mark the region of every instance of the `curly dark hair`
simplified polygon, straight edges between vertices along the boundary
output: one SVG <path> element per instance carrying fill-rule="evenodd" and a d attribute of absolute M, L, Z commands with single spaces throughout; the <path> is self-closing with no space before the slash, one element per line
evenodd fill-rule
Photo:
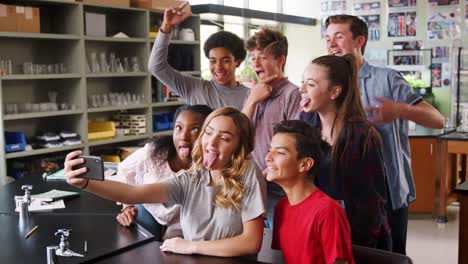
<path fill-rule="evenodd" d="M 331 146 L 327 142 L 323 140 L 320 129 L 313 126 L 303 121 L 299 120 L 284 120 L 274 126 L 274 134 L 283 133 L 290 135 L 295 138 L 296 144 L 296 149 L 298 154 L 297 158 L 300 159 L 305 157 L 309 157 L 314 159 L 314 164 L 308 173 L 309 179 L 313 181 L 315 177 L 315 174 L 319 167 L 322 160 L 326 158 L 330 154 Z"/>
<path fill-rule="evenodd" d="M 177 152 L 173 142 L 173 136 L 162 136 L 158 137 L 153 137 L 146 142 L 153 145 L 154 152 L 152 154 L 153 159 L 162 161 L 157 165 L 159 166 L 164 163 L 175 158 L 177 154 Z M 178 107 L 174 115 L 174 122 L 181 113 L 187 111 L 199 114 L 204 120 L 213 110 L 209 106 L 205 105 L 183 105 Z"/>
<path fill-rule="evenodd" d="M 209 52 L 211 49 L 220 47 L 225 48 L 231 52 L 236 60 L 244 61 L 246 55 L 246 51 L 244 47 L 244 43 L 243 39 L 232 33 L 227 31 L 220 31 L 211 35 L 206 41 L 204 45 L 204 52 L 206 57 L 209 58 Z"/>

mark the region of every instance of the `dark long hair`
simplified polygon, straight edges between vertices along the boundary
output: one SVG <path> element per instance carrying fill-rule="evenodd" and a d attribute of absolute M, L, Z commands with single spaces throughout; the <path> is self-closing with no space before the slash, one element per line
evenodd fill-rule
<path fill-rule="evenodd" d="M 146 142 L 152 145 L 153 152 L 152 153 L 152 159 L 156 161 L 161 161 L 157 165 L 159 166 L 170 160 L 174 160 L 177 154 L 177 152 L 173 142 L 173 137 L 169 135 L 165 136 L 154 137 Z M 204 121 L 206 118 L 213 110 L 209 107 L 205 105 L 183 105 L 178 107 L 174 115 L 174 123 L 182 112 L 189 111 L 200 115 Z"/>
<path fill-rule="evenodd" d="M 333 144 L 332 151 L 332 178 L 336 172 L 336 166 L 341 158 L 339 155 L 344 155 L 344 151 L 338 151 L 340 138 L 344 129 L 353 125 L 353 123 L 359 123 L 365 126 L 367 133 L 364 139 L 364 149 L 365 151 L 370 136 L 374 136 L 380 140 L 380 136 L 374 127 L 368 121 L 361 101 L 360 92 L 358 81 L 358 66 L 356 60 L 353 55 L 346 55 L 342 57 L 331 55 L 326 55 L 313 60 L 312 63 L 327 68 L 328 75 L 329 89 L 335 86 L 341 86 L 341 93 L 336 99 L 337 112 L 331 130 L 331 136 Z M 339 149 L 345 150 L 349 143 L 351 134 L 348 132 L 344 147 Z"/>

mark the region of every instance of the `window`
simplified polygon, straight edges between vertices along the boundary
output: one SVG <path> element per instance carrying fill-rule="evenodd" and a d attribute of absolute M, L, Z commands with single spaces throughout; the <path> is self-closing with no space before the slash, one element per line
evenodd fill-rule
<path fill-rule="evenodd" d="M 280 1 L 274 0 L 252 0 L 247 2 L 249 2 L 249 9 L 251 9 L 269 12 L 277 13 L 279 11 L 279 5 L 278 5 Z"/>
<path fill-rule="evenodd" d="M 204 54 L 203 46 L 207 38 L 212 34 L 220 30 L 230 31 L 245 40 L 247 39 L 257 31 L 261 25 L 253 25 L 242 23 L 244 19 L 236 17 L 231 17 L 223 22 L 202 22 L 200 29 L 201 66 L 202 76 L 205 79 L 211 79 L 211 74 L 209 70 L 209 61 Z M 247 8 L 268 12 L 278 13 L 281 9 L 281 4 L 283 0 L 210 0 L 190 0 L 191 5 L 202 4 L 221 4 L 228 6 L 242 8 L 249 7 Z M 248 63 L 248 57 L 242 64 L 238 69 L 243 69 Z"/>

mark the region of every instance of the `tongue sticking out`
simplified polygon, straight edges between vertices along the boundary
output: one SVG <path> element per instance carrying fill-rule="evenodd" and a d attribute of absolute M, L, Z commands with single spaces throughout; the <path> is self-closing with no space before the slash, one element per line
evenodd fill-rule
<path fill-rule="evenodd" d="M 190 148 L 186 147 L 180 147 L 179 150 L 179 155 L 183 158 L 189 158 L 190 156 Z"/>
<path fill-rule="evenodd" d="M 300 102 L 300 106 L 303 107 L 305 107 L 311 100 L 312 99 L 306 98 L 302 98 Z"/>
<path fill-rule="evenodd" d="M 210 152 L 206 153 L 205 152 L 203 163 L 206 168 L 210 169 L 213 165 L 217 159 L 218 158 L 218 154 Z"/>

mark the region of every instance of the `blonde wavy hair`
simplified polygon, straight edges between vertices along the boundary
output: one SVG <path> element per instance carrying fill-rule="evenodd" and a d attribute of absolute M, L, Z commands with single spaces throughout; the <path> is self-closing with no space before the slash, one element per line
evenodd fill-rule
<path fill-rule="evenodd" d="M 189 171 L 193 173 L 197 170 L 205 168 L 203 164 L 202 138 L 206 131 L 206 128 L 213 119 L 220 116 L 225 116 L 231 118 L 238 130 L 237 131 L 239 138 L 239 144 L 234 152 L 225 168 L 222 171 L 222 179 L 215 184 L 220 187 L 216 192 L 214 202 L 216 207 L 225 208 L 229 208 L 239 210 L 241 209 L 241 202 L 245 192 L 243 178 L 247 171 L 249 154 L 253 151 L 254 145 L 254 130 L 251 122 L 246 115 L 242 113 L 238 110 L 232 107 L 225 107 L 213 111 L 206 119 L 204 123 L 198 139 L 195 143 L 192 152 L 192 166 Z"/>

